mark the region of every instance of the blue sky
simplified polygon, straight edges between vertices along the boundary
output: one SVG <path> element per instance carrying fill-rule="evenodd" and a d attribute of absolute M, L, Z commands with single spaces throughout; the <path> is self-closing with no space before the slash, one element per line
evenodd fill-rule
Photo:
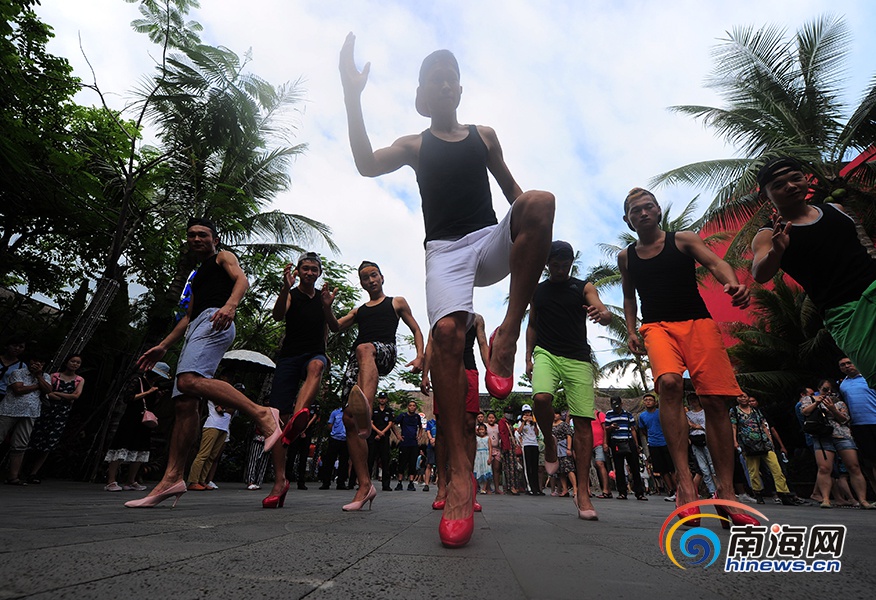
<path fill-rule="evenodd" d="M 258 0 L 245 5 L 233 0 L 202 0 L 202 7 L 191 16 L 204 26 L 203 41 L 228 47 L 240 54 L 252 49 L 251 71 L 275 84 L 301 79 L 305 99 L 294 118 L 299 128 L 297 141 L 310 146 L 292 167 L 293 186 L 276 200 L 276 208 L 313 217 L 330 225 L 342 253 L 335 258 L 354 265 L 366 258 L 380 263 L 385 273 L 387 294 L 406 296 L 421 326 L 426 323 L 423 283 L 423 228 L 414 173 L 406 168 L 375 181 L 358 176 L 351 158 L 336 60 L 347 31 L 357 33 L 356 63 L 372 62 L 371 77 L 363 96 L 366 124 L 375 148 L 429 125 L 412 107 L 421 58 L 436 48 L 451 48 L 460 60 L 463 93 L 459 121 L 489 125 L 497 130 L 510 169 L 523 189 L 539 188 L 553 191 L 558 201 L 554 238 L 567 240 L 581 251 L 585 268 L 602 260 L 596 242 L 614 242 L 625 227 L 621 219 L 621 201 L 630 187 L 646 186 L 653 175 L 692 161 L 730 156 L 733 152 L 698 123 L 667 111 L 668 106 L 680 104 L 721 105 L 717 96 L 702 85 L 712 68 L 710 49 L 735 26 L 777 23 L 791 31 L 826 11 L 845 16 L 853 34 L 849 66 L 849 101 L 856 101 L 874 72 L 876 9 L 871 1 L 743 0 L 728 4 L 691 1 L 627 2 L 442 1 L 438 2 L 307 2 L 296 0 Z M 71 60 L 77 75 L 90 84 L 92 77 L 80 51 L 80 43 L 113 107 L 122 108 L 140 76 L 152 68 L 159 49 L 130 29 L 129 22 L 138 17 L 137 6 L 118 0 L 68 0 L 44 3 L 36 10 L 57 33 L 50 50 Z M 508 281 L 475 293 L 475 303 L 490 329 L 500 323 Z M 703 209 L 711 198 L 710 189 L 669 188 L 654 191 L 678 210 L 699 192 Z M 597 336 L 604 332 L 595 326 L 591 334 L 599 360 L 611 360 Z M 500 219 L 508 205 L 494 185 L 494 205 Z M 523 371 L 521 341 L 515 369 Z M 83 92 L 80 102 L 96 102 L 94 96 Z"/>

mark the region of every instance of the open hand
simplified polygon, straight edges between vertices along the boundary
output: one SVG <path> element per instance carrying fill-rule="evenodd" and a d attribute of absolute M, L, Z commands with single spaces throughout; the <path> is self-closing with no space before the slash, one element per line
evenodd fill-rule
<path fill-rule="evenodd" d="M 361 72 L 355 67 L 354 52 L 355 36 L 351 31 L 347 36 L 340 52 L 339 67 L 342 84 L 345 94 L 352 94 L 357 95 L 361 94 L 366 84 L 370 70 L 370 62 L 366 63 Z"/>
<path fill-rule="evenodd" d="M 165 355 L 167 350 L 162 345 L 157 345 L 148 350 L 138 359 L 137 364 L 138 368 L 143 371 L 150 371 L 155 365 Z"/>

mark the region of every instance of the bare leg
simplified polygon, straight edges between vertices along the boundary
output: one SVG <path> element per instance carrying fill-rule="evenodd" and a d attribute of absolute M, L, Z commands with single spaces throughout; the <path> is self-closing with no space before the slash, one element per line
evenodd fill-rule
<path fill-rule="evenodd" d="M 271 449 L 271 453 L 275 476 L 274 484 L 268 496 L 276 496 L 281 495 L 287 482 L 286 472 L 288 448 L 282 443 L 278 443 Z M 285 424 L 291 416 L 290 414 L 281 415 L 281 423 Z"/>
<path fill-rule="evenodd" d="M 696 500 L 698 496 L 687 466 L 688 462 L 688 444 L 689 426 L 683 405 L 683 384 L 682 377 L 677 374 L 666 374 L 660 377 L 658 386 L 660 391 L 660 421 L 671 457 L 677 469 L 677 482 L 669 474 L 665 474 L 667 486 L 677 485 L 677 506 Z M 709 425 L 711 433 L 711 423 Z"/>
<path fill-rule="evenodd" d="M 849 473 L 850 482 L 855 495 L 861 504 L 867 504 L 867 484 L 862 472 L 858 459 L 858 454 L 857 450 L 841 450 L 840 455 Z"/>
<path fill-rule="evenodd" d="M 109 462 L 108 468 L 107 483 L 110 484 L 117 481 L 117 477 L 119 468 L 121 461 L 117 460 Z"/>
<path fill-rule="evenodd" d="M 435 325 L 432 332 L 433 353 L 431 367 L 434 396 L 441 416 L 442 442 L 445 446 L 448 460 L 447 497 L 443 516 L 448 520 L 466 519 L 472 512 L 472 501 L 471 474 L 473 470 L 473 430 L 466 417 L 465 400 L 467 381 L 462 360 L 465 333 L 468 314 L 457 312 L 440 319 Z"/>
<path fill-rule="evenodd" d="M 700 399 L 705 415 L 708 429 L 707 446 L 712 459 L 715 475 L 714 481 L 717 497 L 726 500 L 735 501 L 733 477 L 735 462 L 737 461 L 731 425 L 728 414 L 728 405 L 734 401 L 734 397 L 702 395 Z M 740 493 L 744 493 L 744 486 L 739 483 Z M 737 512 L 734 508 L 724 507 L 730 512 Z"/>
<path fill-rule="evenodd" d="M 594 510 L 590 496 L 589 477 L 593 446 L 593 434 L 590 419 L 573 415 L 574 430 L 573 441 L 573 448 L 575 455 L 576 471 L 581 480 L 581 485 L 576 487 L 575 501 L 580 510 Z"/>
<path fill-rule="evenodd" d="M 519 338 L 521 323 L 533 292 L 544 268 L 550 247 L 555 208 L 555 199 L 551 193 L 540 191 L 527 191 L 516 199 L 512 205 L 511 236 L 513 243 L 510 256 L 510 293 L 505 318 L 498 328 L 492 347 L 490 370 L 499 377 L 513 376 L 513 366 L 516 343 Z"/>
<path fill-rule="evenodd" d="M 324 368 L 323 362 L 317 360 L 311 360 L 307 366 L 307 374 L 305 380 L 300 389 L 299 389 L 293 414 L 306 407 L 310 407 L 318 392 Z"/>
<path fill-rule="evenodd" d="M 204 377 L 194 373 L 184 373 L 178 376 L 178 389 L 187 396 L 212 400 L 216 404 L 243 412 L 254 420 L 267 438 L 276 430 L 276 424 L 269 408 L 254 403 L 230 384 L 224 381 Z"/>
<path fill-rule="evenodd" d="M 554 414 L 552 402 L 553 402 L 553 396 L 546 393 L 539 393 L 534 395 L 534 408 L 533 412 L 544 439 L 544 459 L 546 463 L 551 462 L 557 462 L 557 444 L 552 432 Z"/>
<path fill-rule="evenodd" d="M 366 439 L 358 435 L 358 429 L 352 416 L 345 411 L 343 416 L 343 420 L 347 431 L 347 444 L 353 471 L 359 483 L 359 486 L 353 500 L 354 502 L 363 500 L 369 493 L 372 485 L 367 463 L 368 451 Z"/>
<path fill-rule="evenodd" d="M 128 465 L 128 469 L 126 485 L 134 485 L 136 482 L 136 478 L 140 468 L 143 462 L 133 462 Z"/>
<path fill-rule="evenodd" d="M 25 451 L 10 451 L 9 456 L 9 479 L 14 481 L 19 479 Z"/>
<path fill-rule="evenodd" d="M 437 478 L 437 489 L 435 501 L 441 501 L 446 499 L 447 493 L 447 453 L 446 444 L 443 440 L 444 431 L 443 422 L 437 415 L 436 417 L 438 432 L 435 445 Z"/>
<path fill-rule="evenodd" d="M 577 498 L 578 491 L 577 480 L 577 476 L 575 472 L 571 472 L 567 475 L 571 484 L 571 492 L 573 496 Z"/>
<path fill-rule="evenodd" d="M 610 493 L 609 480 L 608 472 L 605 465 L 605 462 L 601 461 L 596 461 L 596 466 L 600 481 L 602 489 L 603 494 L 606 495 Z"/>
<path fill-rule="evenodd" d="M 36 477 L 46 460 L 50 452 L 40 452 L 37 456 L 32 466 L 30 473 L 32 477 Z"/>
<path fill-rule="evenodd" d="M 161 481 L 149 492 L 149 497 L 163 492 L 183 479 L 187 456 L 197 435 L 200 424 L 198 406 L 199 398 L 189 395 L 183 395 L 175 398 L 175 420 L 170 442 L 170 446 L 167 466 Z M 229 403 L 222 406 L 231 406 Z M 228 388 L 235 389 L 229 385 Z"/>

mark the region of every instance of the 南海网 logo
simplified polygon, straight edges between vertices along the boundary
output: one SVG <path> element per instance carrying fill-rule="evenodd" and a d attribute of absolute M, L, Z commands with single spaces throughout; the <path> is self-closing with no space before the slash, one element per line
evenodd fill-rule
<path fill-rule="evenodd" d="M 706 568 L 715 563 L 721 555 L 722 548 L 720 539 L 714 531 L 700 525 L 701 519 L 714 519 L 731 524 L 729 517 L 702 511 L 698 507 L 707 506 L 725 506 L 743 513 L 751 513 L 763 519 L 768 520 L 762 513 L 738 502 L 719 499 L 709 499 L 687 503 L 675 509 L 665 520 L 660 530 L 658 541 L 662 552 L 677 566 L 682 569 L 688 568 L 677 560 L 673 551 L 673 539 L 678 529 L 683 526 L 689 527 L 679 536 L 678 547 L 686 559 L 686 566 L 699 566 Z M 670 526 L 670 522 L 683 512 L 691 511 L 695 509 L 689 514 L 679 518 L 677 522 Z M 696 525 L 691 527 L 692 521 Z"/>

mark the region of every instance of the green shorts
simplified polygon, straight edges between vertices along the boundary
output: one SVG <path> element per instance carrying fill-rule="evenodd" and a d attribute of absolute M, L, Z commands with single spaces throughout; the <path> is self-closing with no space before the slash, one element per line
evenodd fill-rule
<path fill-rule="evenodd" d="M 837 344 L 854 364 L 857 369 L 866 379 L 869 387 L 876 388 L 876 282 L 873 282 L 865 291 L 859 300 L 826 310 L 824 319 L 826 327 Z"/>
<path fill-rule="evenodd" d="M 536 345 L 533 354 L 532 388 L 533 396 L 540 393 L 555 396 L 561 382 L 568 402 L 570 415 L 592 419 L 594 415 L 593 367 L 591 363 L 574 359 L 556 356 Z"/>

